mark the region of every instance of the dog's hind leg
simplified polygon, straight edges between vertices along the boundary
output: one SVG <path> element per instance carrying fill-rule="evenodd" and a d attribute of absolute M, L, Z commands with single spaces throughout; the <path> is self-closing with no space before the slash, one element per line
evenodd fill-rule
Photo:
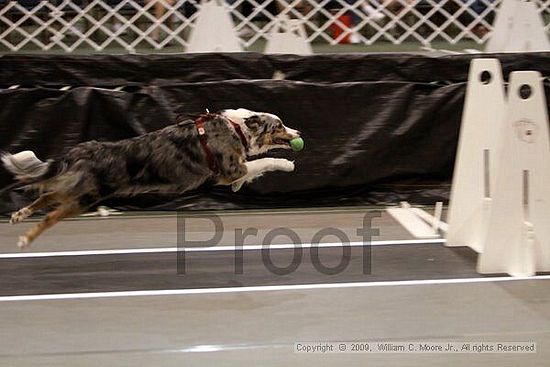
<path fill-rule="evenodd" d="M 18 247 L 22 248 L 27 246 L 39 236 L 42 232 L 51 227 L 64 218 L 74 216 L 82 212 L 82 208 L 78 204 L 74 202 L 63 204 L 53 211 L 47 214 L 45 218 L 33 228 L 26 232 L 24 236 L 19 236 Z"/>
<path fill-rule="evenodd" d="M 20 222 L 27 218 L 37 211 L 41 209 L 51 205 L 57 202 L 56 199 L 56 194 L 52 192 L 40 195 L 40 197 L 28 206 L 23 208 L 12 214 L 10 220 L 10 224 L 15 224 Z"/>

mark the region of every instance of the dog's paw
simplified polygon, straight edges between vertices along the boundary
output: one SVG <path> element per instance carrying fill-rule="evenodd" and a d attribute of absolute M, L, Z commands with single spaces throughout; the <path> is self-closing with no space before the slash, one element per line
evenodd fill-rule
<path fill-rule="evenodd" d="M 238 180 L 240 181 L 236 181 L 231 184 L 232 191 L 235 192 L 239 191 L 242 187 L 244 183 L 244 180 Z"/>
<path fill-rule="evenodd" d="M 22 249 L 26 247 L 30 244 L 29 238 L 26 236 L 20 236 L 18 241 L 17 246 Z"/>
<path fill-rule="evenodd" d="M 14 224 L 18 223 L 22 221 L 28 217 L 32 214 L 31 210 L 28 208 L 23 208 L 18 211 L 12 214 L 12 215 L 9 222 L 11 223 L 9 224 Z"/>
<path fill-rule="evenodd" d="M 281 160 L 277 162 L 278 168 L 279 170 L 287 172 L 291 172 L 295 170 L 295 166 L 294 162 L 285 159 L 281 159 Z"/>

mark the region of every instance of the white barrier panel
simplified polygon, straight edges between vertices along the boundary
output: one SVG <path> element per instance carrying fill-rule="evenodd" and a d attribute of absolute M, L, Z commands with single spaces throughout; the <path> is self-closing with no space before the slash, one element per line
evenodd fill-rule
<path fill-rule="evenodd" d="M 494 29 L 488 42 L 485 51 L 488 52 L 516 52 L 545 51 L 550 50 L 550 43 L 546 34 L 543 20 L 538 12 L 537 5 L 531 2 L 519 0 L 503 0 L 495 20 Z"/>
<path fill-rule="evenodd" d="M 493 15 L 505 11 L 500 0 L 410 0 L 389 1 L 375 0 L 364 1 L 336 0 L 325 1 L 303 0 L 286 1 L 274 0 L 232 0 L 225 2 L 239 36 L 241 45 L 247 48 L 267 39 L 278 12 L 299 20 L 305 25 L 309 42 L 337 45 L 341 39 L 335 36 L 335 30 L 339 29 L 347 34 L 354 34 L 359 42 L 365 45 L 375 44 L 379 42 L 397 44 L 415 42 L 428 48 L 435 41 L 453 44 L 466 40 L 480 45 L 486 43 L 493 33 L 480 30 L 493 30 Z M 96 0 L 76 1 L 70 0 L 34 1 L 0 0 L 0 51 L 25 51 L 34 50 L 71 52 L 82 50 L 112 51 L 121 47 L 129 52 L 145 48 L 159 49 L 179 47 L 188 48 L 190 35 L 198 13 L 192 11 L 203 3 L 199 0 Z M 550 1 L 537 1 L 538 13 L 545 15 L 550 12 Z M 502 51 L 507 42 L 503 42 L 501 47 L 486 49 L 490 51 Z M 550 18 L 545 16 L 546 27 L 548 31 Z M 351 16 L 351 22 L 344 21 L 345 16 Z M 503 0 L 508 3 L 518 0 Z"/>
<path fill-rule="evenodd" d="M 307 40 L 307 36 L 302 21 L 294 19 L 290 19 L 285 14 L 281 14 L 277 18 L 273 27 L 270 32 L 264 53 L 269 54 L 286 54 L 309 55 L 314 53 L 310 44 Z"/>
<path fill-rule="evenodd" d="M 469 246 L 478 252 L 482 251 L 483 233 L 490 209 L 490 201 L 491 191 L 494 184 L 494 173 L 496 169 L 496 162 L 502 138 L 503 124 L 503 115 L 505 108 L 504 88 L 500 63 L 497 59 L 474 59 L 471 63 L 463 113 L 459 142 L 456 159 L 448 215 L 447 246 Z"/>
<path fill-rule="evenodd" d="M 198 12 L 197 19 L 193 30 L 190 36 L 188 46 L 186 51 L 190 53 L 213 52 L 241 52 L 242 48 L 236 31 L 228 9 L 222 4 L 217 3 L 218 0 L 213 0 L 202 4 Z"/>
<path fill-rule="evenodd" d="M 491 212 L 483 252 L 478 259 L 478 272 L 483 273 L 506 273 L 517 276 L 531 276 L 537 271 L 550 271 L 550 143 L 546 102 L 541 75 L 533 71 L 511 72 L 506 121 L 502 147 L 496 179 Z M 529 97 L 520 94 L 530 91 Z"/>

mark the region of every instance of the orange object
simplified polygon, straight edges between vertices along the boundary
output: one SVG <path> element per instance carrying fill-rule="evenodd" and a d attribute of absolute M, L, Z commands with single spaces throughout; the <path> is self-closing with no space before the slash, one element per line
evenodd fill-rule
<path fill-rule="evenodd" d="M 341 44 L 346 44 L 350 42 L 349 38 L 351 33 L 350 30 L 352 26 L 352 19 L 350 15 L 344 15 L 339 16 L 338 21 L 344 24 L 346 28 L 343 28 L 340 24 L 336 22 L 332 23 L 330 27 L 333 39 L 337 39 L 343 33 L 347 31 L 348 33 L 337 42 Z"/>

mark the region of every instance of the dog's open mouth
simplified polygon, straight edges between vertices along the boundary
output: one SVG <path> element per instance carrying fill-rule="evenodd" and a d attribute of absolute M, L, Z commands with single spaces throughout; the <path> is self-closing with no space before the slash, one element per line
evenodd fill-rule
<path fill-rule="evenodd" d="M 273 139 L 274 146 L 275 145 L 286 145 L 290 146 L 290 139 L 285 138 L 277 137 Z"/>

